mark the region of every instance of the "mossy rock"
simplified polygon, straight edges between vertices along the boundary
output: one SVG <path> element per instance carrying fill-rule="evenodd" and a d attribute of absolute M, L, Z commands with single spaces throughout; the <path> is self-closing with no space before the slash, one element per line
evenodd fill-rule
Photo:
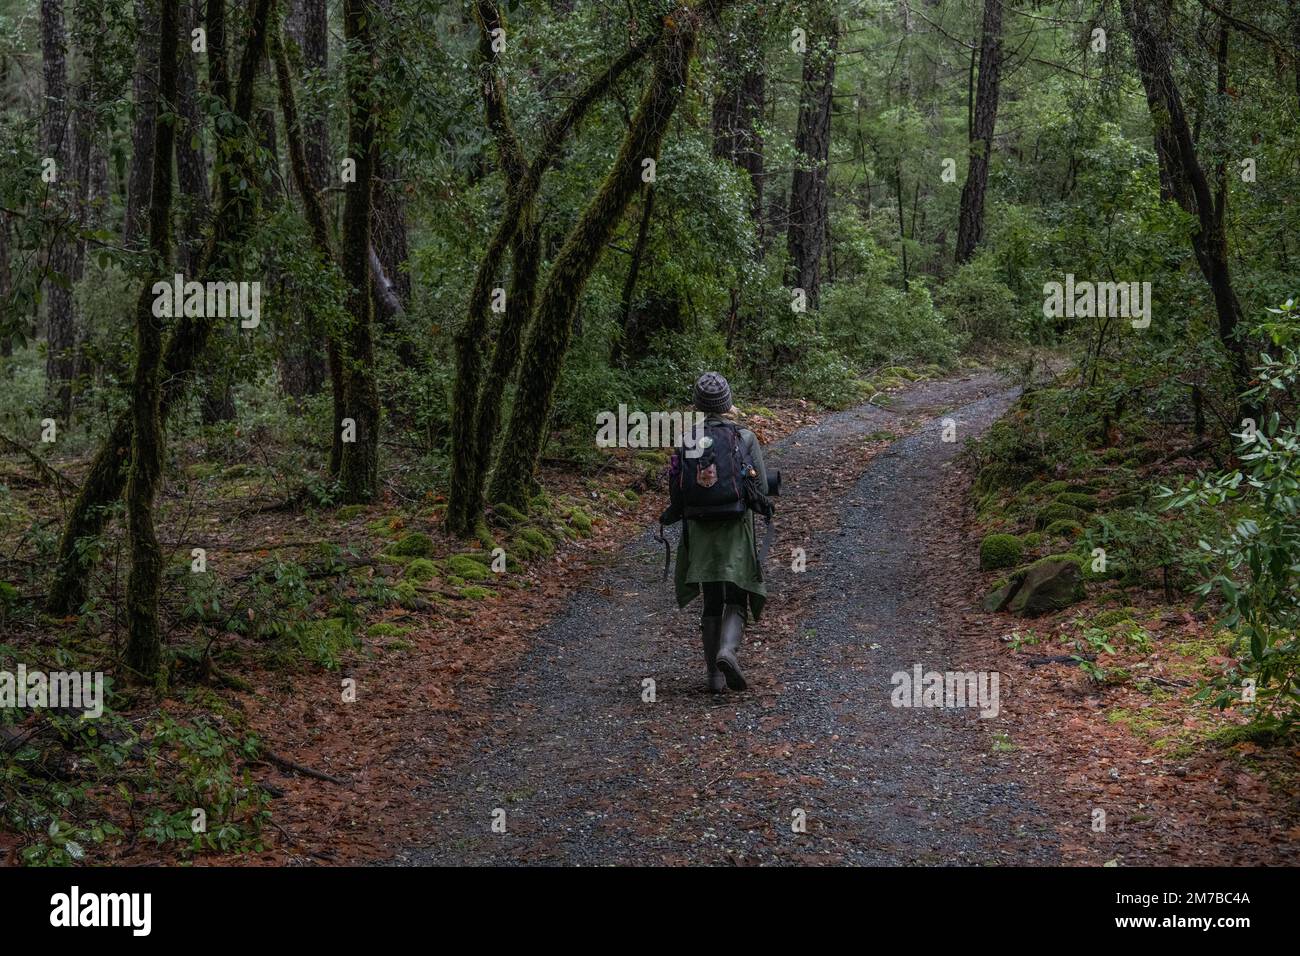
<path fill-rule="evenodd" d="M 219 463 L 205 462 L 199 462 L 187 466 L 185 470 L 188 475 L 198 480 L 210 478 L 220 473 L 221 467 Z"/>
<path fill-rule="evenodd" d="M 1035 518 L 1035 528 L 1044 529 L 1056 521 L 1072 521 L 1081 524 L 1086 515 L 1083 510 L 1064 503 L 1053 502 L 1047 505 L 1038 512 Z"/>
<path fill-rule="evenodd" d="M 569 522 L 580 535 L 584 537 L 589 537 L 593 529 L 593 524 L 591 516 L 581 508 L 575 507 L 570 510 L 568 517 Z"/>
<path fill-rule="evenodd" d="M 414 558 L 408 564 L 403 574 L 404 578 L 418 582 L 427 582 L 433 580 L 438 574 L 438 568 L 433 561 L 426 558 Z"/>
<path fill-rule="evenodd" d="M 1045 535 L 1041 532 L 1034 531 L 1025 534 L 1020 538 L 1026 550 L 1031 550 L 1035 549 L 1041 545 Z"/>
<path fill-rule="evenodd" d="M 1069 482 L 1058 480 L 1046 484 L 1041 487 L 1041 492 L 1048 495 L 1056 495 L 1068 491 L 1069 487 Z"/>
<path fill-rule="evenodd" d="M 390 537 L 399 531 L 403 524 L 401 516 L 390 516 L 388 517 L 382 517 L 371 522 L 367 526 L 368 530 L 374 534 L 385 537 Z"/>
<path fill-rule="evenodd" d="M 433 552 L 433 543 L 427 534 L 415 532 L 403 536 L 388 549 L 389 554 L 398 556 L 417 557 L 429 558 Z"/>
<path fill-rule="evenodd" d="M 469 551 L 460 553 L 457 557 L 462 557 L 468 559 L 484 566 L 490 568 L 493 561 L 493 554 L 489 551 Z"/>
<path fill-rule="evenodd" d="M 531 549 L 532 555 L 548 556 L 554 553 L 554 544 L 548 536 L 535 527 L 529 527 L 521 530 L 515 538 L 515 546 L 517 550 L 522 541 L 527 549 Z"/>
<path fill-rule="evenodd" d="M 1062 538 L 1070 540 L 1077 540 L 1082 534 L 1084 529 L 1077 521 L 1063 519 L 1051 522 L 1043 531 L 1043 536 L 1047 538 Z"/>
<path fill-rule="evenodd" d="M 1055 499 L 1055 503 L 1071 506 L 1086 512 L 1094 511 L 1097 506 L 1097 500 L 1094 494 L 1075 492 L 1071 491 L 1059 494 Z"/>
<path fill-rule="evenodd" d="M 533 496 L 530 500 L 530 510 L 543 513 L 549 513 L 552 509 L 552 503 L 550 498 L 544 491 Z"/>
<path fill-rule="evenodd" d="M 340 520 L 352 520 L 365 512 L 367 506 L 356 504 L 349 504 L 336 509 L 335 513 L 335 517 Z"/>
<path fill-rule="evenodd" d="M 457 554 L 446 559 L 445 564 L 450 573 L 459 578 L 469 581 L 485 580 L 491 577 L 490 560 L 488 566 L 464 554 Z"/>
<path fill-rule="evenodd" d="M 496 592 L 489 588 L 478 586 L 464 586 L 459 589 L 459 592 L 462 597 L 472 600 L 483 600 L 487 598 L 496 596 Z"/>
<path fill-rule="evenodd" d="M 630 489 L 624 489 L 622 496 L 629 504 L 637 504 L 640 500 L 640 496 L 634 491 Z"/>
<path fill-rule="evenodd" d="M 1082 600 L 1085 596 L 1081 560 L 1076 554 L 1058 554 L 1045 557 L 1017 571 L 1008 584 L 1001 607 L 1015 614 L 1030 616 L 1056 611 Z"/>
<path fill-rule="evenodd" d="M 1036 494 L 1042 489 L 1043 483 L 1040 479 L 1032 479 L 1020 487 L 1018 496 L 1028 496 Z"/>
<path fill-rule="evenodd" d="M 981 541 L 980 552 L 980 570 L 992 570 L 1013 567 L 1020 562 L 1024 549 L 1023 544 L 1018 537 L 1008 534 L 990 534 Z"/>
<path fill-rule="evenodd" d="M 244 463 L 234 464 L 224 469 L 221 474 L 222 479 L 235 479 L 253 477 L 258 474 L 258 469 L 256 466 Z"/>

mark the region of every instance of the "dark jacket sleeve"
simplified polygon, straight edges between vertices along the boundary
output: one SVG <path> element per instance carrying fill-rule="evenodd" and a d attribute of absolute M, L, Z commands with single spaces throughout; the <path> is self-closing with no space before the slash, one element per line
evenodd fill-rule
<path fill-rule="evenodd" d="M 742 429 L 741 433 L 748 456 L 758 474 L 758 490 L 765 495 L 769 492 L 769 487 L 761 447 L 756 435 L 750 429 Z"/>

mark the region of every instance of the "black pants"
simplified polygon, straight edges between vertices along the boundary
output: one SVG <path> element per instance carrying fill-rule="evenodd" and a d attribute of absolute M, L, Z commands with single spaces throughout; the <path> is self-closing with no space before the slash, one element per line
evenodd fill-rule
<path fill-rule="evenodd" d="M 703 582 L 701 586 L 703 601 L 702 617 L 718 617 L 722 615 L 725 603 L 744 606 L 746 602 L 744 590 L 738 586 L 729 582 Z"/>

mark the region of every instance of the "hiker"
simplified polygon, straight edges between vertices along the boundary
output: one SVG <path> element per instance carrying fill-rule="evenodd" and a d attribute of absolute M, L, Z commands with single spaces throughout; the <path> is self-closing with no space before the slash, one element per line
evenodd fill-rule
<path fill-rule="evenodd" d="M 702 637 L 709 691 L 718 694 L 725 689 L 745 690 L 747 686 L 737 656 L 747 619 L 758 619 L 766 599 L 751 510 L 758 510 L 770 519 L 769 482 L 756 434 L 731 422 L 726 417 L 735 412 L 729 382 L 717 372 L 706 372 L 697 379 L 694 389 L 694 407 L 704 415 L 703 434 L 673 456 L 669 477 L 670 503 L 660 519 L 662 525 L 685 519 L 677 551 L 675 587 L 678 606 L 683 608 L 702 593 Z"/>

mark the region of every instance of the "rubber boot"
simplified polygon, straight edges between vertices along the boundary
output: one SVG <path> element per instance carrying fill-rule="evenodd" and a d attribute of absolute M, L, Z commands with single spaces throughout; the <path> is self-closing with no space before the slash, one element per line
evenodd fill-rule
<path fill-rule="evenodd" d="M 718 616 L 703 617 L 701 629 L 703 646 L 706 663 L 708 688 L 711 693 L 721 693 L 725 688 L 725 680 L 724 676 L 717 666 L 716 662 L 722 618 Z"/>
<path fill-rule="evenodd" d="M 721 623 L 719 644 L 716 658 L 718 668 L 724 676 L 727 685 L 730 689 L 740 691 L 747 689 L 747 683 L 739 666 L 738 653 L 743 635 L 746 617 L 744 607 L 730 604 L 725 607 Z"/>

